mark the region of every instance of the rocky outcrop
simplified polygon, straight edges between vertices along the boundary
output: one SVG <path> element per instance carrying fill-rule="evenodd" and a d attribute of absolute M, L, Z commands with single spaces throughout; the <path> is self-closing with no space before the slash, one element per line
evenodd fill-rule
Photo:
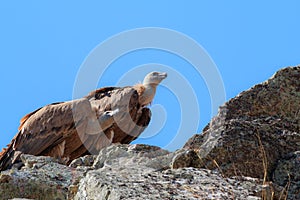
<path fill-rule="evenodd" d="M 21 170 L 13 169 L 2 172 L 0 178 L 0 199 L 7 199 L 15 197 L 19 197 L 33 199 L 101 199 L 111 200 L 126 199 L 134 199 L 138 200 L 151 199 L 224 199 L 258 199 L 266 193 L 267 189 L 260 186 L 260 179 L 240 177 L 227 178 L 216 172 L 206 169 L 192 168 L 170 169 L 169 167 L 174 154 L 154 146 L 142 145 L 124 145 L 119 144 L 110 146 L 101 150 L 98 156 L 86 156 L 73 161 L 69 166 L 62 165 L 55 160 L 48 157 L 38 157 L 27 155 L 23 155 L 23 161 L 25 165 Z"/>
<path fill-rule="evenodd" d="M 0 199 L 26 198 L 31 199 L 103 199 L 107 200 L 128 199 L 249 199 L 300 199 L 300 104 L 300 66 L 286 68 L 277 72 L 274 76 L 267 81 L 243 92 L 220 107 L 219 113 L 203 131 L 203 133 L 194 135 L 181 150 L 169 152 L 158 147 L 145 145 L 127 145 L 115 144 L 101 150 L 98 155 L 89 155 L 73 160 L 69 166 L 60 164 L 59 160 L 48 157 L 37 157 L 29 155 L 21 155 L 23 166 L 0 172 Z"/>
<path fill-rule="evenodd" d="M 278 163 L 274 171 L 272 179 L 275 183 L 283 187 L 284 187 L 284 189 L 282 195 L 284 196 L 285 194 L 291 197 L 290 199 L 300 199 L 300 151 L 299 151 L 288 154 L 285 158 L 284 158 L 278 161 Z"/>
<path fill-rule="evenodd" d="M 12 169 L 1 172 L 0 177 L 0 199 L 8 199 L 16 197 L 20 198 L 39 199 L 66 199 L 68 193 L 72 193 L 73 184 L 77 184 L 83 176 L 83 172 L 58 163 L 57 160 L 50 157 L 45 157 L 43 156 L 37 157 L 30 155 L 22 155 L 21 158 L 25 165 L 21 170 L 16 169 Z"/>
<path fill-rule="evenodd" d="M 247 176 L 261 178 L 265 181 L 273 181 L 277 184 L 284 186 L 290 184 L 290 189 L 295 188 L 289 193 L 300 193 L 299 176 L 291 176 L 291 169 L 300 169 L 300 162 L 293 161 L 293 167 L 288 168 L 288 170 L 282 170 L 283 163 L 291 162 L 285 158 L 292 153 L 300 150 L 300 66 L 286 68 L 277 72 L 274 76 L 265 82 L 257 85 L 234 98 L 221 107 L 218 114 L 204 130 L 202 134 L 195 135 L 183 146 L 190 151 L 194 151 L 199 156 L 198 163 L 191 165 L 185 165 L 184 167 L 194 166 L 202 168 L 215 169 L 219 171 L 226 176 Z M 290 173 L 290 180 L 279 178 L 278 173 L 285 178 Z M 175 159 L 175 163 L 179 163 L 180 159 Z"/>

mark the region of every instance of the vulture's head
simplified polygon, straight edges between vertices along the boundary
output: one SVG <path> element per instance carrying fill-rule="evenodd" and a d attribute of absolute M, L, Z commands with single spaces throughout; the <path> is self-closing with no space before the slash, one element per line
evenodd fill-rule
<path fill-rule="evenodd" d="M 167 73 L 163 72 L 165 73 L 157 72 L 152 72 L 148 74 L 147 74 L 145 78 L 144 77 L 143 85 L 154 84 L 154 85 L 158 85 L 161 81 L 167 77 Z"/>

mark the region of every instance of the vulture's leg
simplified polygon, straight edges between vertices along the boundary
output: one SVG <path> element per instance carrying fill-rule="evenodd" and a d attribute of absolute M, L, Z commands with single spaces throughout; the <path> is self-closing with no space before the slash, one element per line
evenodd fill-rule
<path fill-rule="evenodd" d="M 105 111 L 100 117 L 99 115 L 98 121 L 101 127 L 102 131 L 104 131 L 110 127 L 114 122 L 114 117 L 118 112 L 119 114 L 119 110 L 117 107 L 117 109 L 110 111 Z"/>
<path fill-rule="evenodd" d="M 102 114 L 101 114 L 97 120 L 96 115 L 94 118 L 88 119 L 88 123 L 85 132 L 90 135 L 93 135 L 98 134 L 101 132 L 103 132 L 113 125 L 114 121 L 114 117 L 118 112 L 119 114 L 119 110 L 117 107 L 117 109 L 110 111 L 106 111 Z"/>

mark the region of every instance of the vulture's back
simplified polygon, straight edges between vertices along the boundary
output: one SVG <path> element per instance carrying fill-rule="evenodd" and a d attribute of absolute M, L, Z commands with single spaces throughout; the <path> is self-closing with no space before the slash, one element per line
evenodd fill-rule
<path fill-rule="evenodd" d="M 8 148 L 4 149 L 0 154 L 0 171 L 9 168 L 15 163 L 20 161 L 19 157 L 22 153 L 26 154 L 52 156 L 63 159 L 68 163 L 81 156 L 88 154 L 96 154 L 101 149 L 113 143 L 129 143 L 138 137 L 148 125 L 151 117 L 151 113 L 149 109 L 140 105 L 138 92 L 132 87 L 117 88 L 112 87 L 97 89 L 84 98 L 66 102 L 48 105 L 33 112 L 26 116 L 21 123 L 20 130 L 8 146 Z M 101 117 L 108 112 L 118 109 L 118 112 L 113 116 L 113 120 L 109 127 L 104 130 L 102 130 L 100 121 Z"/>

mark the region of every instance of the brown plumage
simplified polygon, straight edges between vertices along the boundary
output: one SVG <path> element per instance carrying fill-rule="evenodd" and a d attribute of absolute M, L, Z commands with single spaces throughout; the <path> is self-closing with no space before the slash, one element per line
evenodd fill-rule
<path fill-rule="evenodd" d="M 115 87 L 108 87 L 99 89 L 92 92 L 83 98 L 66 102 L 54 103 L 38 109 L 24 116 L 20 121 L 19 131 L 8 146 L 0 154 L 0 171 L 10 168 L 14 164 L 20 162 L 20 155 L 24 153 L 26 154 L 50 156 L 62 159 L 67 164 L 79 157 L 88 154 L 96 154 L 101 149 L 113 143 L 129 143 L 138 137 L 149 124 L 151 116 L 151 111 L 146 106 L 152 101 L 156 91 L 156 87 L 163 79 L 167 77 L 167 73 L 152 72 L 146 76 L 143 83 L 132 87 L 125 87 L 121 88 Z"/>
<path fill-rule="evenodd" d="M 139 96 L 136 90 L 131 87 L 119 88 L 103 88 L 92 92 L 87 96 L 81 99 L 71 101 L 52 104 L 48 105 L 28 114 L 21 119 L 18 133 L 13 139 L 6 149 L 0 153 L 0 171 L 10 167 L 15 163 L 19 161 L 19 157 L 21 153 L 36 155 L 45 155 L 64 159 L 68 163 L 74 159 L 86 154 L 97 153 L 100 149 L 113 143 L 129 143 L 138 137 L 147 126 L 149 124 L 151 113 L 149 109 L 145 107 L 141 107 L 138 102 Z M 102 114 L 106 111 L 120 109 L 114 118 L 113 124 L 108 128 L 102 132 L 97 119 Z"/>

